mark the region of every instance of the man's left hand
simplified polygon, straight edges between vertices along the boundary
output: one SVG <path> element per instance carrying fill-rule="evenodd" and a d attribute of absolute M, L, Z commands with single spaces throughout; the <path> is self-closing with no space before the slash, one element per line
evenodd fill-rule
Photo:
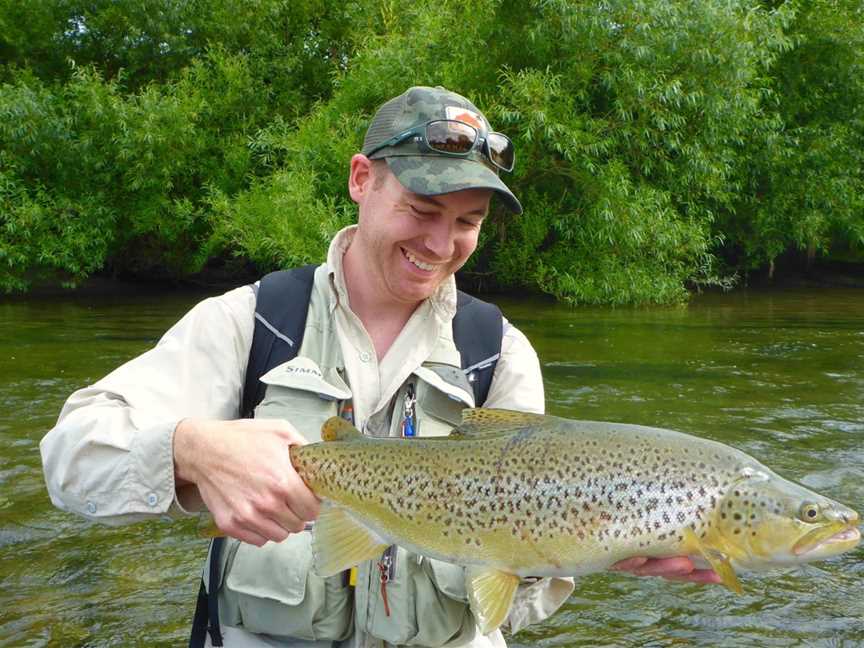
<path fill-rule="evenodd" d="M 685 556 L 662 558 L 634 557 L 622 560 L 611 566 L 610 570 L 628 572 L 638 576 L 660 576 L 669 580 L 702 583 L 720 583 L 720 577 L 711 569 L 696 569 L 692 561 Z"/>

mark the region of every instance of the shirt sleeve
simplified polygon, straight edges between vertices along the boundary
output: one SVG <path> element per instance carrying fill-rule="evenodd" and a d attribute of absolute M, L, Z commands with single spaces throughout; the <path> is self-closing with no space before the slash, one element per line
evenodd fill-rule
<path fill-rule="evenodd" d="M 65 404 L 55 427 L 39 443 L 47 487 L 54 506 L 108 523 L 120 524 L 168 513 L 181 513 L 174 482 L 173 437 L 177 422 L 187 417 L 218 419 L 237 419 L 254 323 L 255 296 L 250 287 L 243 287 L 199 303 L 165 334 L 154 348 L 126 363 L 96 383 L 73 393 Z"/>
<path fill-rule="evenodd" d="M 501 353 L 495 369 L 489 392 L 484 407 L 509 409 L 543 414 L 545 410 L 544 388 L 540 365 L 536 352 L 525 335 L 504 318 Z"/>
<path fill-rule="evenodd" d="M 545 398 L 541 368 L 537 354 L 525 335 L 505 319 L 501 355 L 497 364 L 488 396 L 484 406 L 545 414 Z M 541 621 L 550 616 L 567 600 L 574 589 L 574 579 L 561 577 L 538 578 L 535 582 L 526 581 L 519 585 L 508 618 L 510 631 L 514 633 L 527 625 Z"/>

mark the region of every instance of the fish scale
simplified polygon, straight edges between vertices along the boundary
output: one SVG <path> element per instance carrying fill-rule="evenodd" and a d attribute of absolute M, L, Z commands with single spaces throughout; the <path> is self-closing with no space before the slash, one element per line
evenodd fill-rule
<path fill-rule="evenodd" d="M 749 455 L 723 444 L 668 430 L 632 425 L 581 421 L 502 410 L 475 409 L 464 412 L 463 424 L 448 437 L 401 439 L 364 437 L 340 417 L 329 420 L 322 431 L 324 442 L 292 449 L 292 460 L 300 476 L 326 504 L 314 533 L 316 567 L 325 576 L 381 554 L 381 549 L 393 543 L 423 555 L 470 567 L 466 580 L 472 607 L 485 632 L 497 625 L 510 603 L 495 597 L 514 595 L 514 579 L 529 576 L 576 576 L 606 569 L 617 561 L 634 556 L 690 555 L 711 565 L 730 589 L 741 590 L 734 569 L 762 569 L 822 558 L 854 547 L 860 538 L 858 513 L 777 475 Z"/>

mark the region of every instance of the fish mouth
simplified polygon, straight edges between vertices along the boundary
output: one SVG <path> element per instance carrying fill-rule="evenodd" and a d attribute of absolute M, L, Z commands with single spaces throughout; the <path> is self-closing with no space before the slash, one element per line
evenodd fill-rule
<path fill-rule="evenodd" d="M 861 532 L 857 527 L 845 526 L 839 530 L 834 525 L 814 530 L 802 537 L 793 547 L 793 552 L 797 557 L 822 549 L 826 550 L 828 554 L 839 553 L 856 545 L 861 540 Z"/>

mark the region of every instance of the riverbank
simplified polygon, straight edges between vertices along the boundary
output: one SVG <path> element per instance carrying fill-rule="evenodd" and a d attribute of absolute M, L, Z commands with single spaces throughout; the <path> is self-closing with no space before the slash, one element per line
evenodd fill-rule
<path fill-rule="evenodd" d="M 235 287 L 256 281 L 262 274 L 253 264 L 237 262 L 230 264 L 219 263 L 208 266 L 201 272 L 181 278 L 164 276 L 124 275 L 117 276 L 104 273 L 95 274 L 74 287 L 64 287 L 55 281 L 34 281 L 28 292 L 3 295 L 2 300 L 14 300 L 68 296 L 115 296 L 133 294 L 142 295 L 160 293 L 220 293 Z M 834 261 L 828 262 L 815 263 L 809 270 L 793 265 L 779 265 L 772 278 L 767 271 L 754 272 L 744 278 L 739 278 L 729 293 L 744 290 L 785 290 L 843 288 L 864 289 L 864 263 Z M 471 290 L 470 282 L 460 281 L 460 286 L 477 295 L 540 298 L 543 295 L 524 292 L 488 292 Z M 690 291 L 692 295 L 701 292 L 722 292 L 717 287 Z"/>

